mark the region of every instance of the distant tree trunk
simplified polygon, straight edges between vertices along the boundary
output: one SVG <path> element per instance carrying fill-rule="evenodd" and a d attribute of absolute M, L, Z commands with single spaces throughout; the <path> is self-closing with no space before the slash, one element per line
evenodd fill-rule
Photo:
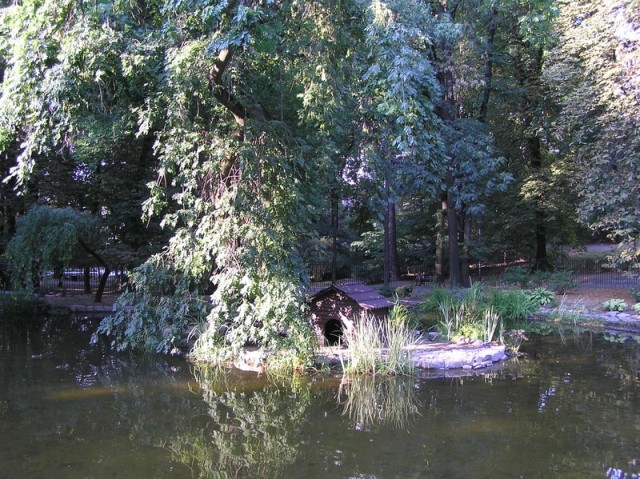
<path fill-rule="evenodd" d="M 109 275 L 111 271 L 108 265 L 97 252 L 90 248 L 85 242 L 78 238 L 79 243 L 87 253 L 94 257 L 104 269 L 104 271 L 101 278 L 93 301 L 100 304 L 103 294 Z"/>
<path fill-rule="evenodd" d="M 442 194 L 440 202 L 440 207 L 437 212 L 437 226 L 435 252 L 435 277 L 434 279 L 437 284 L 443 284 L 445 280 L 445 276 L 444 267 L 445 263 L 444 252 L 445 239 L 446 235 L 445 230 L 445 225 L 446 221 L 445 216 L 445 212 L 447 209 L 447 205 L 446 194 Z"/>
<path fill-rule="evenodd" d="M 332 284 L 335 284 L 337 280 L 337 241 L 339 222 L 339 201 L 337 189 L 335 186 L 331 188 L 331 231 L 332 239 L 331 262 L 331 280 Z"/>
<path fill-rule="evenodd" d="M 87 265 L 86 267 L 85 265 L 83 273 L 84 293 L 87 294 L 91 294 L 90 273 L 90 269 Z"/>
<path fill-rule="evenodd" d="M 535 206 L 535 246 L 536 244 L 534 270 L 547 271 L 551 268 L 547 253 L 547 244 L 546 225 L 544 208 L 540 200 L 537 200 Z M 528 140 L 529 151 L 531 155 L 531 166 L 538 174 L 542 168 L 542 158 L 540 138 L 536 136 Z"/>
<path fill-rule="evenodd" d="M 390 287 L 391 275 L 391 256 L 390 252 L 391 246 L 390 240 L 389 223 L 389 204 L 388 199 L 384 209 L 383 224 L 383 287 Z"/>
<path fill-rule="evenodd" d="M 461 215 L 461 221 L 463 226 L 462 230 L 463 234 L 462 242 L 463 246 L 463 252 L 460 263 L 461 275 L 461 285 L 465 287 L 470 287 L 470 249 L 472 229 L 471 228 L 472 224 L 471 219 L 468 215 Z"/>
<path fill-rule="evenodd" d="M 485 122 L 488 111 L 489 100 L 492 87 L 493 69 L 493 49 L 498 18 L 498 13 L 497 6 L 494 6 L 491 15 L 491 19 L 489 23 L 487 38 L 487 48 L 485 53 L 486 57 L 484 76 L 484 87 L 479 111 L 478 120 L 483 123 Z"/>
<path fill-rule="evenodd" d="M 542 142 L 536 127 L 536 113 L 540 107 L 540 98 L 543 93 L 541 90 L 540 79 L 543 69 L 543 48 L 538 48 L 528 69 L 518 67 L 519 84 L 524 87 L 526 92 L 523 105 L 524 130 L 530 132 L 525 144 L 526 152 L 529 160 L 529 164 L 535 175 L 540 175 L 543 165 Z M 535 216 L 534 232 L 535 236 L 535 261 L 533 266 L 534 270 L 546 271 L 551 268 L 547 254 L 547 249 L 546 221 L 543 202 L 543 197 L 537 197 L 534 202 Z"/>
<path fill-rule="evenodd" d="M 389 263 L 390 271 L 390 281 L 397 281 L 399 278 L 398 251 L 397 244 L 396 210 L 396 206 L 395 202 L 390 202 L 388 206 L 389 211 L 388 214 L 389 227 L 388 225 L 389 235 L 389 251 L 390 259 Z"/>
<path fill-rule="evenodd" d="M 391 282 L 396 281 L 399 276 L 397 248 L 397 238 L 396 223 L 395 204 L 388 200 L 384 212 L 384 235 L 383 258 L 383 282 L 385 287 L 390 286 Z"/>
<path fill-rule="evenodd" d="M 454 194 L 450 189 L 447 193 L 447 220 L 449 244 L 449 268 L 450 286 L 453 288 L 461 285 L 460 269 L 459 262 L 458 233 L 458 224 L 455 206 L 455 199 Z"/>

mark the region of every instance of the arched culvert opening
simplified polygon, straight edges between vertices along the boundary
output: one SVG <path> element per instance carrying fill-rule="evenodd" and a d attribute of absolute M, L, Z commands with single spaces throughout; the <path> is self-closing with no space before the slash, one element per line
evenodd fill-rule
<path fill-rule="evenodd" d="M 334 319 L 330 319 L 326 324 L 324 330 L 324 334 L 326 341 L 329 346 L 334 346 L 342 343 L 344 333 L 343 329 L 343 325 L 341 321 Z"/>

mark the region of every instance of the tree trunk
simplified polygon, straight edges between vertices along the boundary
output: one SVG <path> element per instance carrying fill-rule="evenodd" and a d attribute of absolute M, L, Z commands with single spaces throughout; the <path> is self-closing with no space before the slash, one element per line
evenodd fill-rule
<path fill-rule="evenodd" d="M 104 271 L 100 280 L 94 299 L 94 303 L 100 303 L 102 298 L 103 294 L 109 275 L 111 271 L 107 263 L 92 249 L 82 240 L 78 239 L 79 243 L 86 252 L 95 258 L 104 269 Z"/>
<path fill-rule="evenodd" d="M 535 262 L 533 268 L 534 270 L 547 271 L 551 269 L 551 265 L 548 258 L 547 253 L 546 225 L 544 207 L 542 203 L 542 198 L 536 200 L 535 205 Z M 537 136 L 528 139 L 527 143 L 531 157 L 531 166 L 537 176 L 542 168 L 542 161 L 541 142 L 539 137 Z"/>
<path fill-rule="evenodd" d="M 493 69 L 493 45 L 494 45 L 498 16 L 497 6 L 493 7 L 491 14 L 491 19 L 489 23 L 487 38 L 487 48 L 485 53 L 486 57 L 484 76 L 484 86 L 480 108 L 478 118 L 480 122 L 485 123 L 488 110 L 488 106 L 492 87 Z"/>
<path fill-rule="evenodd" d="M 389 252 L 390 282 L 397 281 L 399 277 L 398 254 L 397 241 L 396 214 L 396 206 L 395 202 L 390 202 L 388 206 L 389 211 L 388 214 L 389 227 L 388 225 L 389 235 Z"/>
<path fill-rule="evenodd" d="M 543 93 L 540 79 L 543 71 L 543 49 L 539 48 L 532 54 L 533 60 L 528 68 L 518 68 L 518 82 L 525 90 L 523 109 L 523 115 L 525 131 L 529 132 L 526 140 L 525 147 L 530 166 L 535 176 L 541 176 L 543 166 L 542 141 L 536 127 L 536 112 L 540 109 L 541 97 Z M 546 234 L 546 221 L 544 207 L 544 192 L 534 200 L 535 222 L 534 226 L 535 244 L 535 260 L 533 270 L 548 271 L 551 267 L 547 254 L 546 245 L 547 241 Z"/>
<path fill-rule="evenodd" d="M 337 280 L 337 241 L 339 221 L 339 201 L 337 187 L 331 187 L 331 231 L 332 239 L 331 262 L 331 280 L 332 284 L 335 284 Z"/>
<path fill-rule="evenodd" d="M 447 193 L 447 216 L 449 245 L 449 268 L 450 286 L 453 288 L 459 286 L 461 283 L 459 261 L 458 234 L 458 227 L 457 216 L 455 206 L 455 200 L 454 193 L 450 189 Z"/>
<path fill-rule="evenodd" d="M 85 266 L 83 271 L 83 275 L 84 293 L 87 294 L 91 294 L 90 274 L 90 270 L 88 266 Z"/>
<path fill-rule="evenodd" d="M 445 273 L 444 269 L 445 261 L 444 255 L 445 235 L 446 237 L 445 226 L 446 221 L 445 216 L 445 212 L 447 209 L 447 205 L 446 194 L 442 194 L 440 203 L 441 207 L 437 210 L 437 226 L 435 252 L 435 276 L 434 281 L 438 284 L 443 284 L 445 280 Z"/>
<path fill-rule="evenodd" d="M 389 287 L 391 278 L 391 259 L 390 248 L 391 244 L 390 240 L 389 223 L 389 201 L 388 199 L 384 209 L 383 226 L 383 287 Z"/>
<path fill-rule="evenodd" d="M 461 220 L 463 227 L 463 236 L 462 240 L 463 248 L 463 252 L 460 263 L 461 273 L 461 285 L 465 287 L 469 287 L 471 283 L 470 278 L 470 249 L 472 229 L 471 228 L 472 223 L 471 218 L 467 215 L 462 215 Z"/>

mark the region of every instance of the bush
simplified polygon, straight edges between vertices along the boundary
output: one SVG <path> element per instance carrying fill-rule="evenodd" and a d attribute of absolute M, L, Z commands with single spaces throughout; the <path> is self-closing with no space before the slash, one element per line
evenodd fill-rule
<path fill-rule="evenodd" d="M 555 301 L 555 293 L 543 287 L 539 287 L 531 291 L 528 295 L 529 300 L 537 307 L 543 306 L 551 304 Z"/>
<path fill-rule="evenodd" d="M 427 296 L 421 304 L 421 308 L 424 313 L 440 312 L 440 305 L 444 302 L 452 300 L 453 296 L 450 291 L 442 287 L 435 287 Z"/>
<path fill-rule="evenodd" d="M 640 314 L 640 302 L 637 303 L 632 306 L 632 307 L 635 313 Z"/>
<path fill-rule="evenodd" d="M 501 281 L 506 284 L 511 285 L 518 285 L 523 288 L 527 285 L 531 278 L 529 273 L 527 269 L 519 266 L 520 267 L 512 267 L 508 268 L 502 273 L 501 277 Z"/>
<path fill-rule="evenodd" d="M 520 290 L 503 290 L 495 289 L 489 294 L 487 300 L 489 306 L 493 308 L 493 311 L 501 317 L 505 324 L 513 324 L 525 320 L 527 316 L 531 315 L 538 308 L 529 299 L 526 293 Z"/>
<path fill-rule="evenodd" d="M 570 289 L 574 288 L 576 284 L 574 275 L 573 271 L 569 270 L 559 270 L 555 271 L 549 275 L 548 282 L 549 287 L 554 291 L 561 294 L 565 292 Z"/>
<path fill-rule="evenodd" d="M 524 267 L 512 267 L 506 269 L 501 276 L 501 280 L 504 284 L 511 285 L 517 285 L 523 289 L 530 285 L 534 285 L 540 287 L 544 286 L 553 291 L 559 293 L 563 293 L 571 288 L 575 287 L 575 279 L 572 270 L 559 270 L 551 272 L 543 271 L 538 271 L 531 273 Z"/>
<path fill-rule="evenodd" d="M 602 303 L 603 308 L 608 311 L 615 311 L 622 312 L 627 310 L 628 306 L 624 300 L 620 299 L 610 299 Z"/>

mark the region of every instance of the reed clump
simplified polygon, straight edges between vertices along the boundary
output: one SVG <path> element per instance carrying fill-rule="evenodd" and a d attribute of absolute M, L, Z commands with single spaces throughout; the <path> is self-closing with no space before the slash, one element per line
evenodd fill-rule
<path fill-rule="evenodd" d="M 397 303 L 386 320 L 381 320 L 365 313 L 361 314 L 354 327 L 344 332 L 348 348 L 348 358 L 343 358 L 342 363 L 343 373 L 348 374 L 387 375 L 412 374 L 414 370 L 411 354 L 412 348 L 416 342 L 416 335 L 409 328 L 409 313 L 404 305 Z"/>

